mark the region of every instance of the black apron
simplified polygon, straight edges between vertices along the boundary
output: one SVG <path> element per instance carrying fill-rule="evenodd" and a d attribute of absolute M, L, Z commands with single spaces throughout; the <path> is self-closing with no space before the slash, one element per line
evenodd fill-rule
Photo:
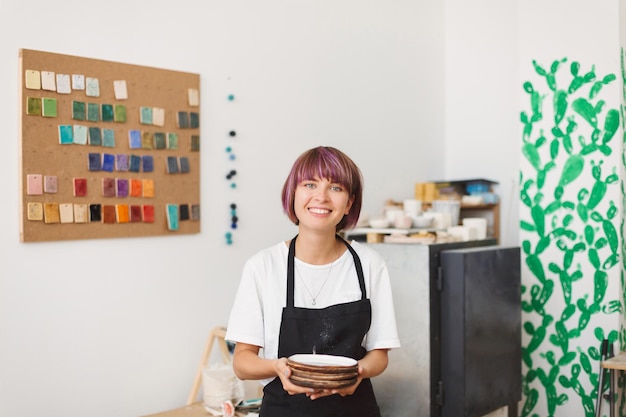
<path fill-rule="evenodd" d="M 350 357 L 359 360 L 363 358 L 366 352 L 361 343 L 371 324 L 371 307 L 370 300 L 366 298 L 365 283 L 360 259 L 350 244 L 337 235 L 337 239 L 344 243 L 353 256 L 362 297 L 359 301 L 334 305 L 321 309 L 294 308 L 294 271 L 295 243 L 297 236 L 292 239 L 288 254 L 286 306 L 283 310 L 279 336 L 278 357 L 288 357 L 293 354 L 308 353 L 330 354 Z M 362 380 L 353 395 L 343 397 L 337 394 L 312 400 L 304 394 L 290 395 L 283 389 L 281 379 L 277 377 L 265 386 L 259 417 L 380 417 L 380 413 L 369 378 Z"/>

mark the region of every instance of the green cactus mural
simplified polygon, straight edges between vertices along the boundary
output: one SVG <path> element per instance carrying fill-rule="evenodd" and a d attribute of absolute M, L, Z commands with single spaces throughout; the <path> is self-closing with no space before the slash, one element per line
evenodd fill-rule
<path fill-rule="evenodd" d="M 621 177 L 624 167 L 622 153 L 623 143 L 616 132 L 623 131 L 621 105 L 613 105 L 605 101 L 611 89 L 619 87 L 615 74 L 599 75 L 594 66 L 584 70 L 579 62 L 570 62 L 565 58 L 553 61 L 548 67 L 533 61 L 533 78 L 522 85 L 530 103 L 528 109 L 521 112 L 523 161 L 520 176 L 520 235 L 525 272 L 522 279 L 523 363 L 523 401 L 520 411 L 522 417 L 582 416 L 593 417 L 596 403 L 601 341 L 606 338 L 611 343 L 619 342 L 623 347 L 625 338 L 617 329 L 625 295 L 616 288 L 624 288 L 624 259 L 622 210 L 624 199 Z M 620 404 L 619 416 L 624 416 L 624 405 Z M 608 406 L 604 405 L 602 412 L 608 416 Z"/>

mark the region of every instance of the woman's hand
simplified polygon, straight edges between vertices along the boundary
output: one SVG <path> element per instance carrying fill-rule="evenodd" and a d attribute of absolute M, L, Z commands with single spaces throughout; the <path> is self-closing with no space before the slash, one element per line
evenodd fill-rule
<path fill-rule="evenodd" d="M 304 387 L 296 385 L 291 382 L 289 378 L 291 375 L 291 371 L 287 364 L 287 358 L 279 358 L 275 363 L 275 370 L 276 374 L 280 379 L 282 383 L 284 390 L 290 395 L 302 394 L 303 393 L 310 397 L 321 391 L 312 388 Z"/>

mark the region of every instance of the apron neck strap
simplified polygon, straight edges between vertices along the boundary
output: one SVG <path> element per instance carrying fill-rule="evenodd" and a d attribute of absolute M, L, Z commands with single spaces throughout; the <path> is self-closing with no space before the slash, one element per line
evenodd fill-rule
<path fill-rule="evenodd" d="M 298 236 L 297 234 L 290 242 L 288 254 L 287 277 L 287 293 L 286 295 L 287 307 L 294 307 L 295 258 L 295 243 Z M 361 262 L 356 252 L 348 242 L 338 235 L 335 235 L 336 239 L 344 243 L 351 254 L 353 258 L 359 282 L 359 286 L 361 291 L 361 300 L 366 300 L 366 291 L 363 271 Z"/>

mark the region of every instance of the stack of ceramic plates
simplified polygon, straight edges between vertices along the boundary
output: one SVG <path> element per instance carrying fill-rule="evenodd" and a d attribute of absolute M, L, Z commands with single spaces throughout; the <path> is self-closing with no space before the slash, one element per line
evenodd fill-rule
<path fill-rule="evenodd" d="M 356 383 L 358 375 L 358 364 L 356 360 L 348 357 L 319 354 L 297 354 L 289 357 L 287 364 L 291 371 L 290 381 L 296 385 L 305 387 L 321 389 L 336 389 L 346 387 Z"/>

